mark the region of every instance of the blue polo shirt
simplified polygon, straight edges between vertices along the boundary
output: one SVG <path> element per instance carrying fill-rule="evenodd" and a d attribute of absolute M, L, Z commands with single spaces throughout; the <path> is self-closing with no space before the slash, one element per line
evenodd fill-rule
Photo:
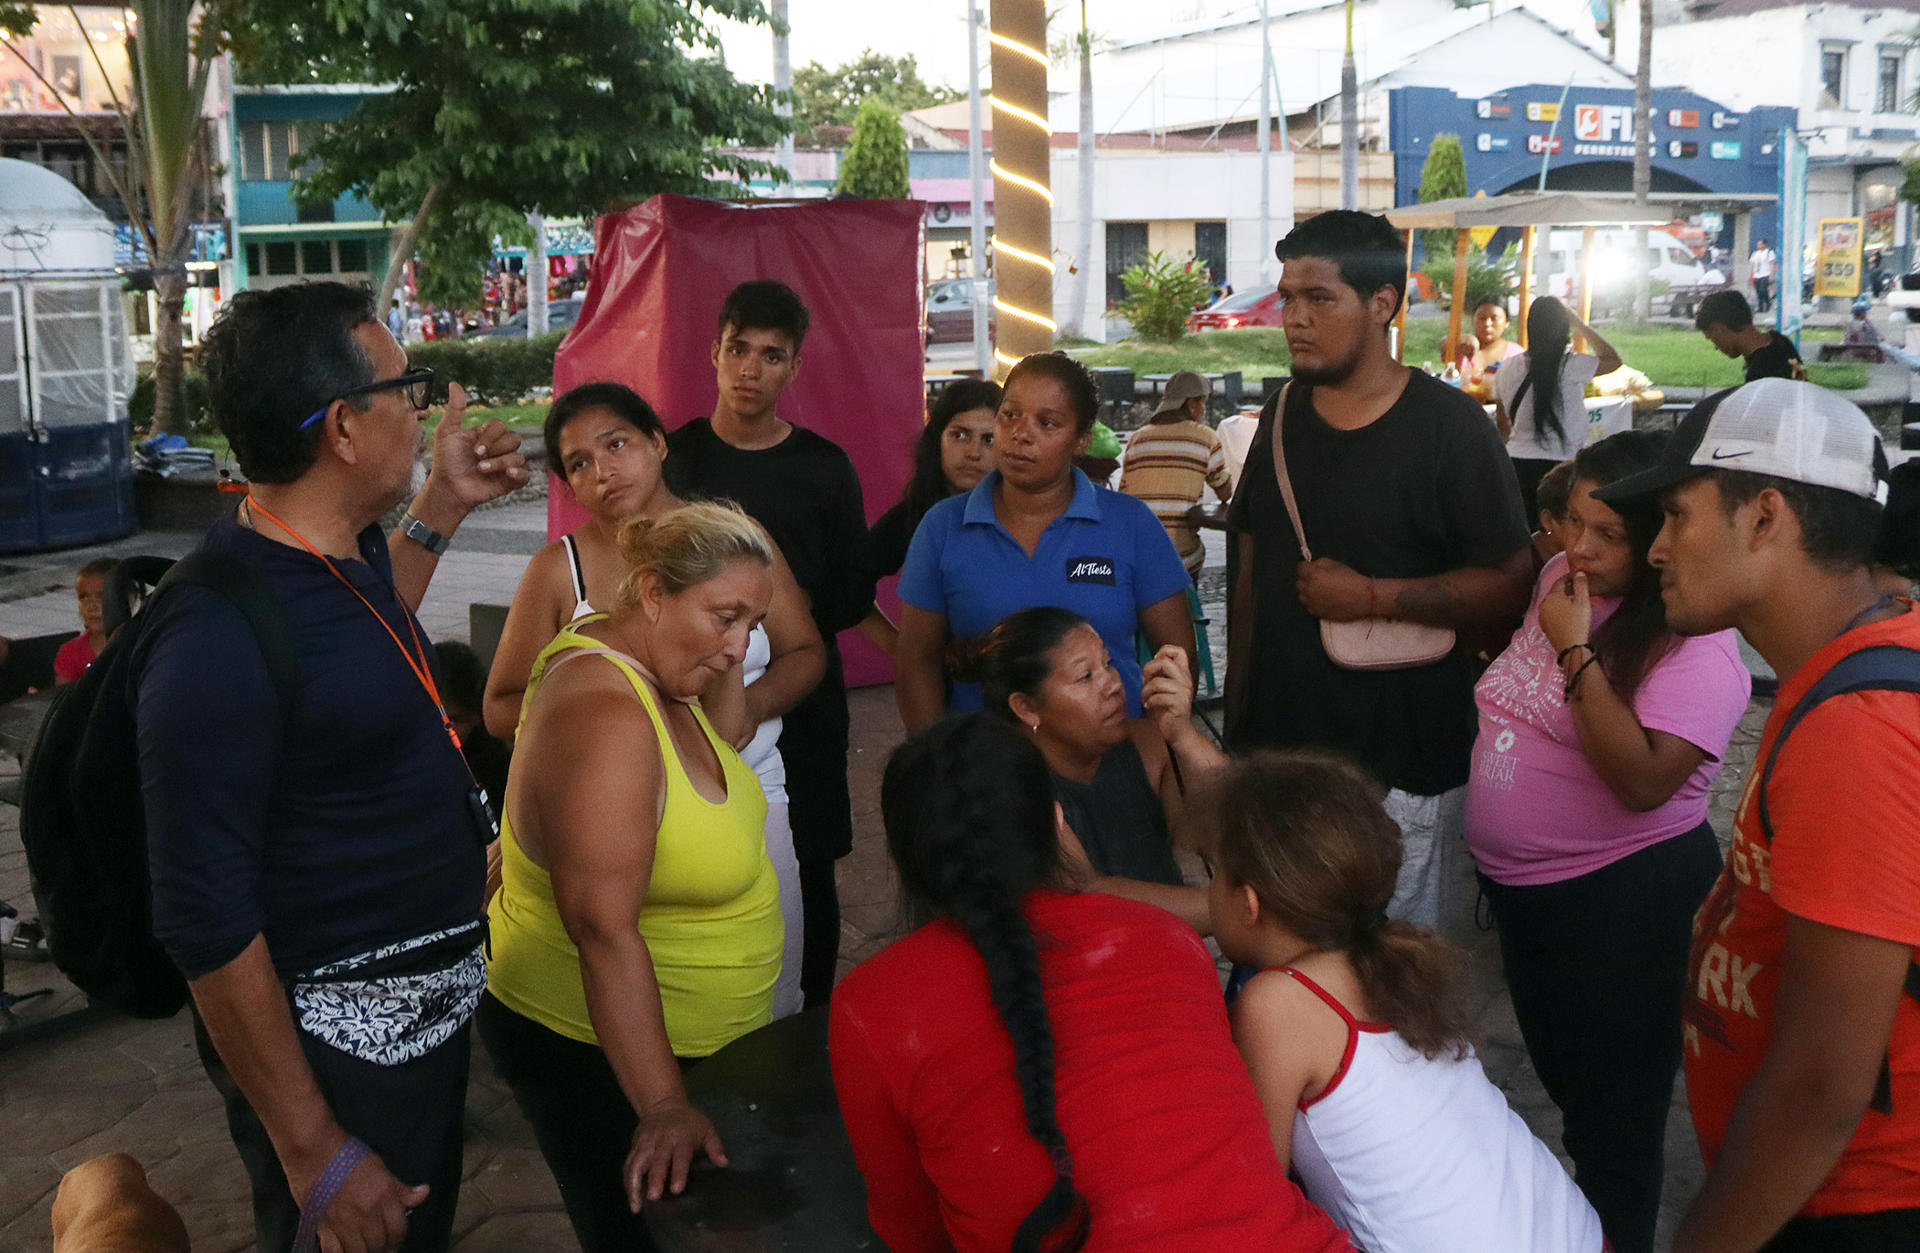
<path fill-rule="evenodd" d="M 1098 487 L 1077 469 L 1073 471 L 1074 494 L 1065 512 L 1046 527 L 1031 558 L 994 515 L 994 494 L 1001 475 L 992 471 L 969 493 L 939 502 L 925 515 L 911 541 L 898 586 L 900 600 L 919 609 L 944 614 L 952 637 L 964 641 L 983 635 L 1003 617 L 1018 610 L 1043 605 L 1066 609 L 1087 618 L 1101 637 L 1124 684 L 1130 717 L 1140 715 L 1141 676 L 1134 645 L 1140 610 L 1187 590 L 1190 577 L 1166 532 L 1146 504 L 1126 495 Z M 977 684 L 954 684 L 950 706 L 957 711 L 981 708 Z"/>

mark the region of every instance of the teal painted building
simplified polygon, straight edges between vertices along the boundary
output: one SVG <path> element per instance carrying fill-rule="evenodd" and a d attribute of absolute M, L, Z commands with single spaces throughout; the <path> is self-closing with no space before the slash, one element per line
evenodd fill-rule
<path fill-rule="evenodd" d="M 328 279 L 376 286 L 385 275 L 391 233 L 398 224 L 383 222 L 378 210 L 357 195 L 346 195 L 320 205 L 302 208 L 293 200 L 294 158 L 322 134 L 326 125 L 351 113 L 363 100 L 381 91 L 365 85 L 234 85 L 233 92 L 232 211 L 238 243 L 235 254 L 235 289 L 265 288 L 303 281 Z"/>

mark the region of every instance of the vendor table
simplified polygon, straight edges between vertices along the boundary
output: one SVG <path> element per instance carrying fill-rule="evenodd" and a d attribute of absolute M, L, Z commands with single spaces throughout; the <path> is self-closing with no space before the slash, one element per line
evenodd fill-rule
<path fill-rule="evenodd" d="M 716 1124 L 731 1164 L 727 1169 L 697 1165 L 683 1194 L 649 1204 L 643 1211 L 659 1248 L 672 1253 L 770 1253 L 775 1250 L 883 1250 L 883 1245 L 867 1223 L 865 1192 L 839 1112 L 828 1059 L 826 1010 L 818 1009 L 775 1022 L 733 1042 L 687 1072 L 687 1096 Z"/>

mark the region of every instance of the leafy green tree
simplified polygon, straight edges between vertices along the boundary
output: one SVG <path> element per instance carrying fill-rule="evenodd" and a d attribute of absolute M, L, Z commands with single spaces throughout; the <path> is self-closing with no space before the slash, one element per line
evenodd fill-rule
<path fill-rule="evenodd" d="M 928 85 L 921 78 L 914 55 L 888 56 L 868 49 L 849 62 L 831 68 L 814 61 L 797 69 L 793 75 L 794 121 L 797 134 L 810 135 L 822 128 L 854 126 L 861 104 L 875 97 L 898 113 L 962 99 L 964 92 L 943 86 Z"/>
<path fill-rule="evenodd" d="M 740 84 L 718 57 L 711 19 L 765 22 L 761 0 L 328 0 L 223 0 L 232 6 L 231 38 L 242 75 L 251 82 L 355 81 L 390 85 L 326 131 L 300 159 L 296 195 L 309 203 L 357 192 L 393 221 L 412 220 L 396 242 L 379 306 L 385 307 L 404 259 L 417 253 L 424 263 L 422 295 L 440 304 L 466 304 L 477 298 L 492 239 L 536 211 L 551 217 L 590 215 L 657 193 L 711 194 L 735 189 L 749 176 L 777 174 L 770 164 L 727 154 L 727 145 L 772 146 L 784 132 L 769 88 Z"/>
<path fill-rule="evenodd" d="M 1463 313 L 1468 316 L 1483 301 L 1506 302 L 1516 287 L 1518 270 L 1517 245 L 1510 245 L 1498 259 L 1490 259 L 1482 248 L 1469 246 Z M 1429 255 L 1420 267 L 1427 278 L 1439 307 L 1448 307 L 1454 279 L 1454 257 L 1451 251 L 1442 256 Z M 1471 334 L 1470 326 L 1464 333 Z"/>
<path fill-rule="evenodd" d="M 1186 333 L 1188 315 L 1210 296 L 1213 286 L 1205 265 L 1192 258 L 1179 262 L 1155 251 L 1120 275 L 1128 296 L 1114 305 L 1141 339 L 1173 343 Z"/>
<path fill-rule="evenodd" d="M 208 10 L 196 21 L 194 0 L 130 0 L 125 9 L 133 15 L 127 44 L 132 77 L 130 98 L 121 100 L 95 51 L 95 68 L 108 88 L 126 138 L 127 160 L 124 174 L 103 150 L 95 130 L 75 117 L 76 127 L 111 181 L 148 256 L 158 303 L 155 334 L 153 424 L 156 431 L 185 435 L 189 425 L 181 386 L 184 372 L 183 317 L 195 187 L 207 176 L 201 114 L 211 67 L 219 52 L 220 21 Z M 0 2 L 0 34 L 30 32 L 38 18 L 31 4 Z M 0 46 L 42 83 L 71 116 L 74 110 L 14 44 L 0 39 Z"/>
<path fill-rule="evenodd" d="M 1417 197 L 1420 203 L 1467 196 L 1468 192 L 1463 149 L 1458 134 L 1440 133 L 1433 137 L 1422 171 Z M 1456 237 L 1453 230 L 1422 230 L 1421 241 L 1426 263 L 1430 264 L 1438 258 L 1444 258 L 1450 270 L 1454 256 Z"/>
<path fill-rule="evenodd" d="M 841 161 L 836 191 L 842 194 L 861 199 L 902 199 L 910 196 L 909 157 L 907 139 L 898 114 L 881 100 L 870 98 L 860 106 L 849 142 Z"/>

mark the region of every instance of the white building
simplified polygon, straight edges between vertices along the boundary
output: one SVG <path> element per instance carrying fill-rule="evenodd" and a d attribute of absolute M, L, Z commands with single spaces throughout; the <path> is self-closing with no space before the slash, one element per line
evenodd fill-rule
<path fill-rule="evenodd" d="M 1905 174 L 1901 162 L 1920 138 L 1920 120 L 1910 103 L 1918 82 L 1908 41 L 1920 23 L 1920 0 L 1878 0 L 1873 4 L 1783 2 L 1779 0 L 1731 0 L 1693 5 L 1657 27 L 1654 42 L 1655 86 L 1683 85 L 1742 110 L 1761 104 L 1794 107 L 1811 152 L 1807 211 L 1810 222 L 1823 217 L 1865 216 L 1868 247 L 1907 250 L 1913 237 L 1913 210 L 1896 199 Z"/>
<path fill-rule="evenodd" d="M 1055 148 L 1050 162 L 1054 203 L 1052 242 L 1057 271 L 1054 287 L 1054 317 L 1063 329 L 1077 327 L 1087 338 L 1106 339 L 1106 306 L 1120 295 L 1119 273 L 1149 252 L 1206 261 L 1239 291 L 1267 283 L 1274 239 L 1289 231 L 1294 217 L 1292 156 L 1278 146 L 1269 160 L 1269 234 L 1260 233 L 1260 155 L 1253 151 L 1171 151 L 1151 148 L 1097 149 L 1094 165 L 1094 226 L 1090 257 L 1078 257 L 1080 156 L 1074 148 Z M 1068 271 L 1087 266 L 1086 306 L 1074 308 L 1078 276 Z"/>

